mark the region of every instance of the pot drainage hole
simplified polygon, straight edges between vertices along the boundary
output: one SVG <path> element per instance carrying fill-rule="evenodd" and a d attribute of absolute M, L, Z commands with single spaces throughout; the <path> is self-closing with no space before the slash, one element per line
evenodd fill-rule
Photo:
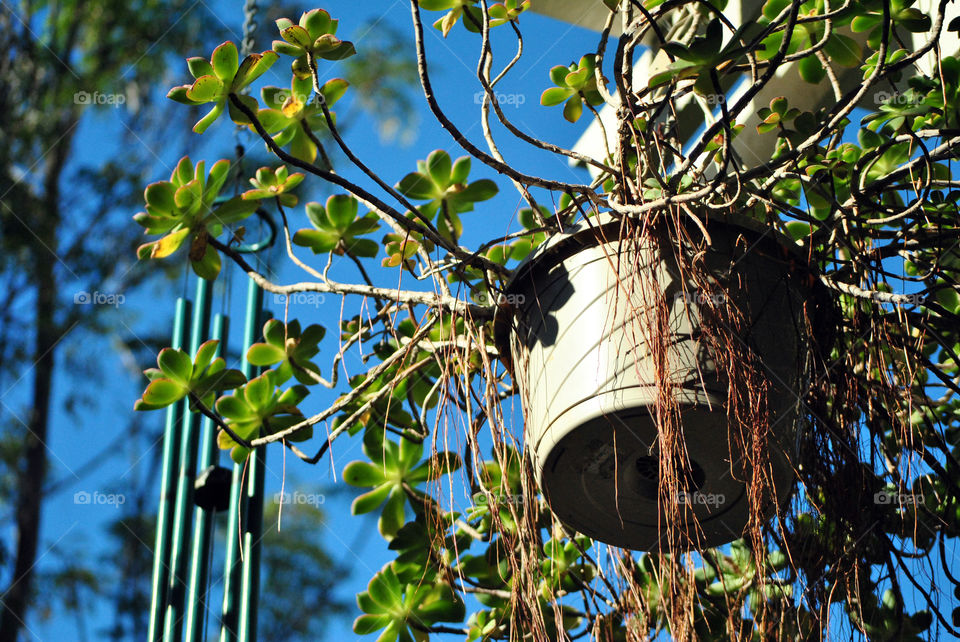
<path fill-rule="evenodd" d="M 658 488 L 660 477 L 660 456 L 639 456 L 635 462 L 638 491 L 643 498 L 654 502 L 658 500 Z M 677 486 L 679 491 L 691 493 L 700 489 L 706 481 L 706 476 L 701 466 L 694 460 L 689 460 L 689 468 L 683 461 L 677 460 L 674 466 L 674 470 L 677 477 Z"/>

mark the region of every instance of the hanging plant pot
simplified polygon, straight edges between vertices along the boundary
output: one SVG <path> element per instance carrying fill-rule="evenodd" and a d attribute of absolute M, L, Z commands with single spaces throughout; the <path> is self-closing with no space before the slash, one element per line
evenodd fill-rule
<path fill-rule="evenodd" d="M 617 241 L 621 222 L 607 218 L 575 226 L 551 239 L 520 265 L 504 291 L 511 304 L 498 310 L 495 334 L 500 353 L 520 388 L 525 420 L 525 442 L 534 462 L 539 486 L 556 516 L 569 526 L 600 541 L 627 548 L 651 551 L 665 544 L 665 501 L 685 502 L 697 525 L 673 524 L 689 531 L 691 546 L 714 546 L 740 537 L 748 518 L 747 484 L 748 472 L 728 421 L 726 371 L 718 366 L 702 324 L 710 304 L 721 303 L 741 316 L 746 330 L 737 335 L 757 358 L 768 387 L 769 423 L 766 514 L 787 501 L 792 492 L 800 400 L 798 395 L 808 348 L 804 333 L 804 303 L 820 293 L 817 282 L 797 246 L 768 227 L 752 220 L 726 218 L 706 222 L 711 241 L 684 248 L 686 254 L 700 253 L 701 274 L 717 286 L 708 294 L 695 288 L 688 273 L 678 268 L 671 251 L 660 251 L 652 241 L 646 246 Z M 658 342 L 664 347 L 669 393 L 678 410 L 688 461 L 677 463 L 677 495 L 662 498 L 657 422 L 658 387 L 648 311 L 660 295 L 667 306 L 666 330 Z M 692 225 L 691 238 L 703 238 Z"/>

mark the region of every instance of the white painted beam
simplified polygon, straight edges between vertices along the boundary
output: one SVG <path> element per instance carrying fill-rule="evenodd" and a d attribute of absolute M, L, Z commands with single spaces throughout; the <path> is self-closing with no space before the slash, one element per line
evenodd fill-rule
<path fill-rule="evenodd" d="M 799 78 L 797 64 L 780 65 L 773 79 L 751 100 L 738 119 L 746 127 L 735 142 L 735 149 L 750 166 L 771 157 L 776 139 L 774 134 L 759 135 L 756 130 L 759 119 L 756 114 L 760 108 L 768 106 L 772 98 L 786 95 L 791 105 L 805 111 L 813 111 L 833 100 L 832 89 L 826 80 L 818 85 L 812 85 Z M 534 11 L 597 31 L 601 30 L 609 11 L 601 0 L 538 0 L 532 4 Z M 762 8 L 763 0 L 730 0 L 724 14 L 735 24 L 756 19 Z M 573 148 L 577 151 L 599 159 L 604 157 L 605 151 L 601 127 L 594 121 Z M 944 29 L 954 17 L 960 15 L 960 3 L 949 3 L 940 42 L 941 52 L 943 56 L 956 54 L 960 46 L 956 32 L 948 32 Z M 646 51 L 634 63 L 634 86 L 641 86 L 662 63 L 654 52 Z M 698 106 L 688 100 L 681 105 L 680 124 L 683 131 L 693 133 L 704 118 Z M 612 150 L 615 144 L 616 126 L 615 108 L 605 105 L 599 112 L 609 139 L 608 144 Z M 860 80 L 860 69 L 836 68 L 842 90 L 848 89 Z M 919 0 L 917 7 L 932 14 L 936 11 L 938 0 Z M 932 52 L 922 59 L 920 67 L 929 74 L 936 58 Z M 920 47 L 929 38 L 929 34 L 910 34 L 914 48 Z M 741 86 L 727 97 L 728 104 L 732 104 L 747 87 Z M 846 28 L 842 31 L 862 43 L 866 34 L 852 34 Z M 615 27 L 621 26 L 616 19 Z"/>
<path fill-rule="evenodd" d="M 603 27 L 610 12 L 602 0 L 532 0 L 531 7 L 534 12 L 554 18 L 572 24 L 596 31 L 602 31 Z M 620 35 L 620 20 L 615 20 L 613 27 L 614 35 Z"/>
<path fill-rule="evenodd" d="M 947 28 L 952 20 L 960 15 L 960 7 L 957 2 L 947 2 L 945 9 L 945 16 L 939 42 L 939 46 L 942 57 L 956 55 L 960 46 L 957 32 L 948 32 Z M 931 51 L 919 60 L 919 64 L 922 71 L 929 75 L 933 75 L 936 61 L 935 51 Z M 930 15 L 932 20 L 936 14 L 939 3 L 935 0 L 917 0 L 916 8 Z M 930 33 L 911 33 L 913 49 L 920 49 L 929 39 Z"/>

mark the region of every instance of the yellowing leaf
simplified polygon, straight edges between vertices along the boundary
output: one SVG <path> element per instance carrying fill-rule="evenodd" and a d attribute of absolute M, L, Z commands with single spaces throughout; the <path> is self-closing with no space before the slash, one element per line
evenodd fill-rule
<path fill-rule="evenodd" d="M 187 228 L 182 229 L 171 233 L 156 241 L 151 252 L 150 258 L 164 258 L 174 253 L 183 243 L 191 231 Z"/>

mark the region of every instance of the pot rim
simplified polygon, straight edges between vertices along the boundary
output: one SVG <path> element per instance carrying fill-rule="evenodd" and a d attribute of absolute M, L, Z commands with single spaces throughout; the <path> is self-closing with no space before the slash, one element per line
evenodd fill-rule
<path fill-rule="evenodd" d="M 503 294 L 510 294 L 519 284 L 547 271 L 580 251 L 606 243 L 618 242 L 622 217 L 604 211 L 598 216 L 582 219 L 576 223 L 565 227 L 539 247 L 518 265 L 502 290 Z M 800 246 L 784 234 L 765 222 L 741 214 L 723 214 L 706 212 L 702 219 L 703 225 L 709 229 L 725 226 L 738 228 L 755 237 L 755 244 L 778 249 L 787 257 L 797 262 L 796 268 L 805 269 L 808 278 L 804 284 L 803 272 L 791 272 L 794 281 L 817 300 L 817 308 L 828 319 L 832 320 L 830 300 L 825 287 L 820 281 L 818 270 L 810 262 Z M 496 306 L 493 322 L 493 339 L 500 355 L 500 359 L 509 372 L 513 374 L 513 357 L 510 345 L 511 322 L 515 315 L 518 306 L 507 303 Z M 685 224 L 700 230 L 687 215 L 683 220 Z"/>

